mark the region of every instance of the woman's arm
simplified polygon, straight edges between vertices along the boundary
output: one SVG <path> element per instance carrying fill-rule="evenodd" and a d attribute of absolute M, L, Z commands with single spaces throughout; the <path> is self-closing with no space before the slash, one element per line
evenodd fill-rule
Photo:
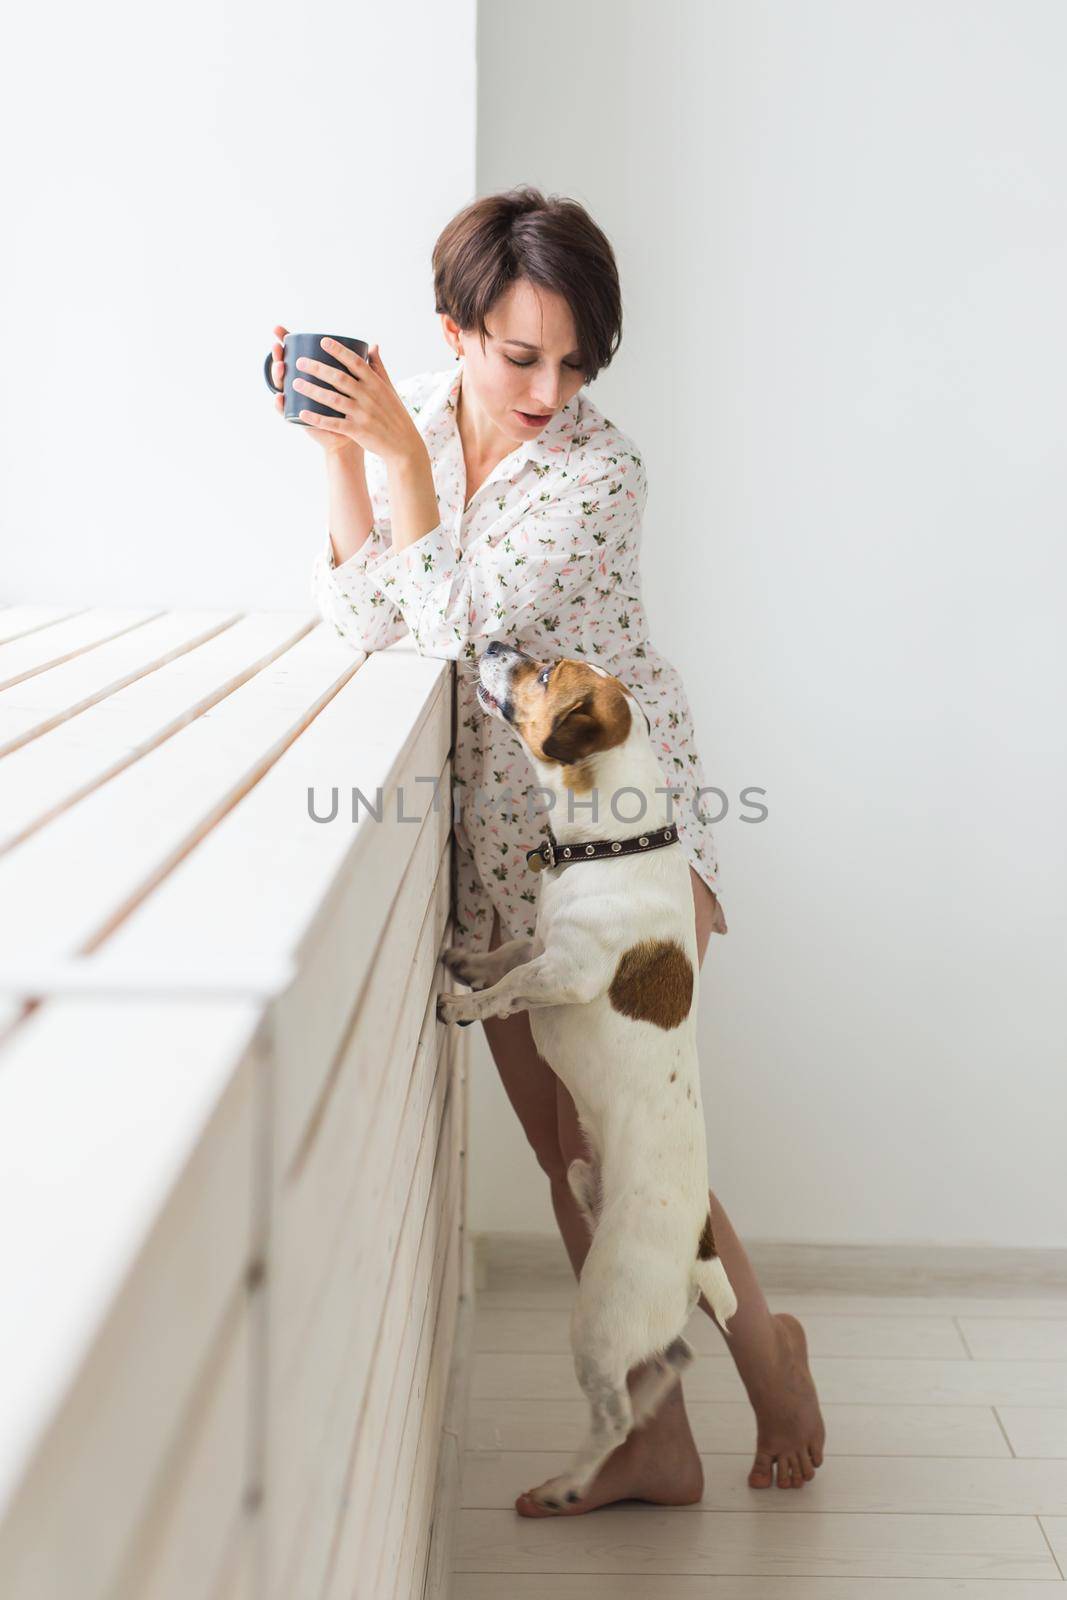
<path fill-rule="evenodd" d="M 329 525 L 335 561 L 339 566 L 359 549 L 372 531 L 374 513 L 366 479 L 364 450 L 353 444 L 327 454 L 329 505 Z M 429 454 L 422 440 L 406 456 L 391 458 L 387 463 L 392 547 L 394 551 L 403 549 L 434 528 L 439 523 L 439 511 Z"/>
<path fill-rule="evenodd" d="M 356 605 L 372 590 L 393 601 L 406 622 L 421 654 L 448 659 L 473 658 L 491 638 L 512 638 L 536 619 L 547 617 L 566 604 L 579 603 L 592 584 L 609 591 L 619 580 L 614 558 L 623 540 L 638 541 L 648 484 L 640 457 L 630 452 L 594 459 L 583 475 L 545 501 L 536 500 L 496 544 L 482 538 L 458 558 L 440 522 L 413 539 L 410 532 L 418 523 L 413 509 L 405 530 L 409 542 L 398 549 L 394 546 L 337 578 Z M 430 516 L 428 505 L 421 514 L 424 523 Z"/>
<path fill-rule="evenodd" d="M 342 379 L 330 369 L 331 390 L 325 392 L 313 381 L 318 363 L 307 361 L 300 382 L 301 393 L 323 400 L 342 392 L 341 417 L 317 418 L 315 425 L 340 436 L 336 447 L 327 455 L 329 533 L 314 562 L 311 591 L 321 614 L 348 643 L 361 650 L 383 649 L 407 633 L 407 623 L 367 570 L 373 560 L 434 527 L 439 517 L 429 454 L 411 414 L 409 402 L 420 387 L 421 378 L 393 386 L 375 345 L 366 364 L 340 346 L 329 345 L 348 370 Z M 372 451 L 373 469 L 369 471 L 365 452 Z M 390 478 L 388 495 L 382 481 L 385 470 Z"/>
<path fill-rule="evenodd" d="M 339 565 L 356 553 L 370 536 L 374 520 L 370 494 L 367 486 L 364 451 L 359 445 L 351 444 L 329 453 L 326 458 L 328 486 L 328 525 L 335 564 Z"/>
<path fill-rule="evenodd" d="M 329 529 L 326 540 L 315 557 L 310 592 L 320 614 L 352 648 L 366 652 L 383 649 L 408 634 L 407 622 L 377 583 L 359 581 L 369 562 L 389 550 L 388 518 L 375 517 L 375 497 L 369 486 L 365 453 L 361 447 L 356 445 L 327 455 Z"/>
<path fill-rule="evenodd" d="M 391 458 L 387 461 L 392 548 L 395 553 L 404 550 L 440 526 L 440 515 L 429 452 L 421 438 L 405 455 Z"/>

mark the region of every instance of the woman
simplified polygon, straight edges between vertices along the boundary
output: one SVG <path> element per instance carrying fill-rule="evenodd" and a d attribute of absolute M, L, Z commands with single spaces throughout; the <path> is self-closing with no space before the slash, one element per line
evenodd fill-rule
<path fill-rule="evenodd" d="M 313 591 L 322 614 L 354 648 L 379 650 L 410 631 L 421 654 L 457 661 L 455 942 L 480 950 L 535 931 L 538 881 L 525 857 L 542 833 L 531 767 L 506 725 L 483 714 L 474 695 L 476 661 L 497 637 L 546 658 L 586 655 L 627 684 L 650 720 L 691 873 L 700 963 L 712 931 L 724 934 L 713 839 L 699 801 L 704 777 L 682 679 L 650 643 L 641 597 L 639 553 L 647 480 L 637 447 L 580 392 L 613 357 L 621 336 L 621 296 L 611 244 L 579 204 L 526 187 L 474 201 L 446 226 L 433 251 L 436 309 L 457 365 L 394 386 L 374 345 L 366 365 L 341 346 L 331 347 L 346 372 L 301 358 L 297 390 L 344 413 L 335 420 L 306 410 L 307 433 L 326 451 L 330 532 L 314 564 Z M 779 1487 L 801 1486 L 821 1463 L 825 1433 L 797 1319 L 771 1313 L 740 1241 L 713 1193 L 709 1196 L 715 1242 L 739 1302 L 728 1343 L 757 1416 L 757 1449 L 748 1484 Z M 585 1150 L 571 1097 L 535 1049 L 526 1012 L 482 1024 L 502 1082 L 550 1185 L 555 1215 L 576 1275 L 590 1243 L 566 1179 L 568 1164 Z M 702 1470 L 678 1384 L 656 1418 L 610 1456 L 589 1495 L 569 1516 L 622 1497 L 691 1504 L 703 1495 Z M 551 1514 L 522 1494 L 515 1508 L 525 1515 Z M 274 345 L 273 379 L 284 383 L 283 347 Z"/>

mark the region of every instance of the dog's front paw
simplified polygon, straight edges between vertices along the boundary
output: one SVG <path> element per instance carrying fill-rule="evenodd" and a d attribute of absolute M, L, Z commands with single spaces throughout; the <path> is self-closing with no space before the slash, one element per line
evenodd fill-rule
<path fill-rule="evenodd" d="M 438 1020 L 444 1023 L 455 1023 L 465 1027 L 477 1019 L 473 1006 L 473 997 L 449 992 L 443 992 L 437 997 L 436 1010 Z"/>
<path fill-rule="evenodd" d="M 441 958 L 445 967 L 462 982 L 473 989 L 480 989 L 487 985 L 487 975 L 486 956 L 455 946 L 451 946 L 444 950 Z"/>

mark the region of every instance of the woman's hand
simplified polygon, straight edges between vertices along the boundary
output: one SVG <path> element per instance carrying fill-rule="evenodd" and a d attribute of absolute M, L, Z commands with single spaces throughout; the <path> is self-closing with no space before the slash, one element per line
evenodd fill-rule
<path fill-rule="evenodd" d="M 367 362 L 343 345 L 328 338 L 323 340 L 323 348 L 343 364 L 344 371 L 315 358 L 301 357 L 296 363 L 301 375 L 293 380 L 296 392 L 344 413 L 336 419 L 301 410 L 301 419 L 309 423 L 312 430 L 334 442 L 333 448 L 352 446 L 371 451 L 393 466 L 427 455 L 425 444 L 414 422 L 395 389 L 381 359 L 377 344 L 371 347 Z"/>
<path fill-rule="evenodd" d="M 345 449 L 361 454 L 351 440 L 312 424 L 304 431 L 329 454 Z M 289 330 L 278 324 L 273 330 L 276 337 L 272 349 L 273 360 L 271 369 L 272 381 L 279 390 L 284 388 L 285 376 L 284 347 L 282 343 Z M 274 403 L 276 411 L 284 418 L 285 401 L 283 393 L 275 396 Z"/>

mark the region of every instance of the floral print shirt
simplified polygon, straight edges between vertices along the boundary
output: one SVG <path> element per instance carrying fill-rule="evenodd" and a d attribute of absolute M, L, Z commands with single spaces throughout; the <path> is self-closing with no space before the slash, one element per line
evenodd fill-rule
<path fill-rule="evenodd" d="M 396 385 L 429 451 L 441 519 L 436 527 L 400 552 L 392 551 L 386 463 L 369 452 L 364 457 L 374 520 L 370 536 L 355 554 L 337 566 L 328 534 L 314 562 L 311 590 L 321 614 L 354 649 L 383 650 L 409 632 L 420 654 L 456 660 L 456 734 L 452 775 L 458 801 L 454 831 L 453 917 L 458 944 L 477 951 L 488 949 L 495 906 L 504 939 L 535 933 L 540 878 L 528 865 L 525 853 L 549 835 L 535 772 L 512 729 L 482 711 L 475 695 L 477 660 L 497 637 L 544 659 L 585 658 L 620 678 L 646 713 L 672 803 L 682 849 L 699 876 L 718 894 L 718 864 L 706 805 L 693 799 L 708 784 L 696 745 L 688 700 L 679 673 L 649 642 L 639 572 L 641 529 L 647 489 L 644 466 L 635 445 L 580 391 L 535 437 L 506 454 L 466 504 L 466 468 L 455 414 L 464 362 L 446 370 L 421 374 Z"/>

